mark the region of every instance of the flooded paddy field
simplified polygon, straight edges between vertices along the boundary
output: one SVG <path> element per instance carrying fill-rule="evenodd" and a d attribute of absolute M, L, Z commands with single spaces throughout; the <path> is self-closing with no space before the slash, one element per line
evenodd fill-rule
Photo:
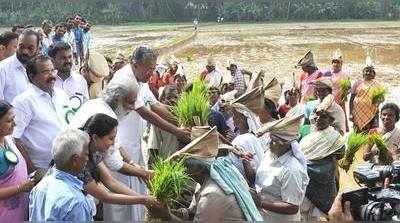
<path fill-rule="evenodd" d="M 225 68 L 228 60 L 234 60 L 242 67 L 254 72 L 264 69 L 268 75 L 281 77 L 283 82 L 292 76 L 292 73 L 298 74 L 300 70 L 295 68 L 297 61 L 304 55 L 307 50 L 312 50 L 317 64 L 321 69 L 329 69 L 331 53 L 338 48 L 342 51 L 344 59 L 344 69 L 355 79 L 360 78 L 362 69 L 365 63 L 365 58 L 368 52 L 372 53 L 376 65 L 377 79 L 391 86 L 400 86 L 399 76 L 400 72 L 400 22 L 390 21 L 392 22 L 336 22 L 314 23 L 232 24 L 201 24 L 196 38 L 175 50 L 170 52 L 182 62 L 188 76 L 194 77 L 203 69 L 208 56 L 212 54 L 217 62 L 217 67 L 226 72 Z M 109 26 L 97 26 L 93 29 L 94 41 L 94 47 L 103 53 L 110 54 L 114 53 L 116 48 L 121 48 L 127 55 L 137 44 L 145 42 L 152 44 L 158 48 L 183 38 L 193 31 L 190 24 L 158 24 L 156 25 Z"/>

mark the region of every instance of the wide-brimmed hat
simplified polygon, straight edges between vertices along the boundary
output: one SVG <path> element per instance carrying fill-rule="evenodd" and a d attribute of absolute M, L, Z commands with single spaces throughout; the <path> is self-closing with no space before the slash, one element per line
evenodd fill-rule
<path fill-rule="evenodd" d="M 262 136 L 264 134 L 268 132 L 272 135 L 276 136 L 281 139 L 289 142 L 292 141 L 296 140 L 298 137 L 299 123 L 300 125 L 301 119 L 305 116 L 303 114 L 290 117 L 285 117 L 281 119 L 271 122 L 267 123 L 263 125 L 256 131 L 256 135 L 258 136 Z"/>
<path fill-rule="evenodd" d="M 316 65 L 314 61 L 313 54 L 311 51 L 308 51 L 298 63 L 297 66 L 300 67 L 316 67 Z"/>
<path fill-rule="evenodd" d="M 101 80 L 105 77 L 107 77 L 110 73 L 109 67 L 107 61 L 103 55 L 97 52 L 93 51 L 91 51 L 88 55 L 88 59 L 87 64 L 88 68 L 93 72 L 95 72 L 95 78 L 99 80 Z M 97 82 L 99 82 L 95 80 L 93 80 L 91 81 Z"/>
<path fill-rule="evenodd" d="M 326 96 L 318 106 L 317 105 L 316 112 L 317 114 L 322 111 L 324 111 L 330 116 L 334 119 L 335 119 L 335 114 L 336 114 L 341 111 L 337 111 L 334 106 L 333 106 L 335 102 L 334 97 L 332 94 L 330 94 Z"/>
<path fill-rule="evenodd" d="M 188 144 L 185 147 L 171 155 L 167 160 L 170 160 L 175 158 L 179 156 L 188 156 L 200 159 L 208 159 L 216 157 L 218 153 L 219 138 L 216 125 L 212 128 L 211 128 L 207 131 L 201 135 L 195 138 Z M 192 134 L 192 138 L 194 136 L 193 132 Z"/>

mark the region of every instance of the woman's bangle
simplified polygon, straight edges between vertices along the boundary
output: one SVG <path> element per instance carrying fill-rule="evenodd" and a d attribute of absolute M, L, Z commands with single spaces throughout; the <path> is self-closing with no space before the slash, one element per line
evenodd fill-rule
<path fill-rule="evenodd" d="M 17 194 L 21 193 L 21 185 L 19 183 L 17 186 Z"/>

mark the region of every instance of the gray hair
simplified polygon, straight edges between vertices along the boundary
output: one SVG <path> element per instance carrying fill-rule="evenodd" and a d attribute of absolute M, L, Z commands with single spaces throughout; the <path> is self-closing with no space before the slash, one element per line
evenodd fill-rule
<path fill-rule="evenodd" d="M 108 85 L 104 88 L 102 96 L 104 101 L 114 110 L 116 109 L 120 100 L 125 98 L 131 92 L 138 94 L 139 88 L 138 84 L 135 78 L 134 77 L 130 77 L 124 74 L 115 75 Z"/>
<path fill-rule="evenodd" d="M 149 60 L 157 60 L 159 54 L 154 48 L 147 44 L 142 44 L 144 45 L 139 45 L 134 51 L 131 58 L 132 60 L 138 63 L 144 63 L 144 61 Z"/>
<path fill-rule="evenodd" d="M 54 141 L 52 151 L 54 161 L 56 166 L 65 166 L 70 160 L 72 156 L 76 154 L 80 155 L 82 153 L 84 146 L 90 142 L 90 137 L 86 132 L 76 129 L 68 129 L 57 136 Z"/>

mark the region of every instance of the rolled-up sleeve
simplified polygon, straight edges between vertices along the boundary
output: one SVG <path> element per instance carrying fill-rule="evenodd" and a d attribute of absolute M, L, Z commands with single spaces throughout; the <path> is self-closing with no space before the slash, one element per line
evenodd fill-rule
<path fill-rule="evenodd" d="M 124 162 L 118 146 L 112 146 L 106 153 L 103 160 L 105 164 L 110 170 L 115 171 L 119 171 L 122 167 Z"/>

